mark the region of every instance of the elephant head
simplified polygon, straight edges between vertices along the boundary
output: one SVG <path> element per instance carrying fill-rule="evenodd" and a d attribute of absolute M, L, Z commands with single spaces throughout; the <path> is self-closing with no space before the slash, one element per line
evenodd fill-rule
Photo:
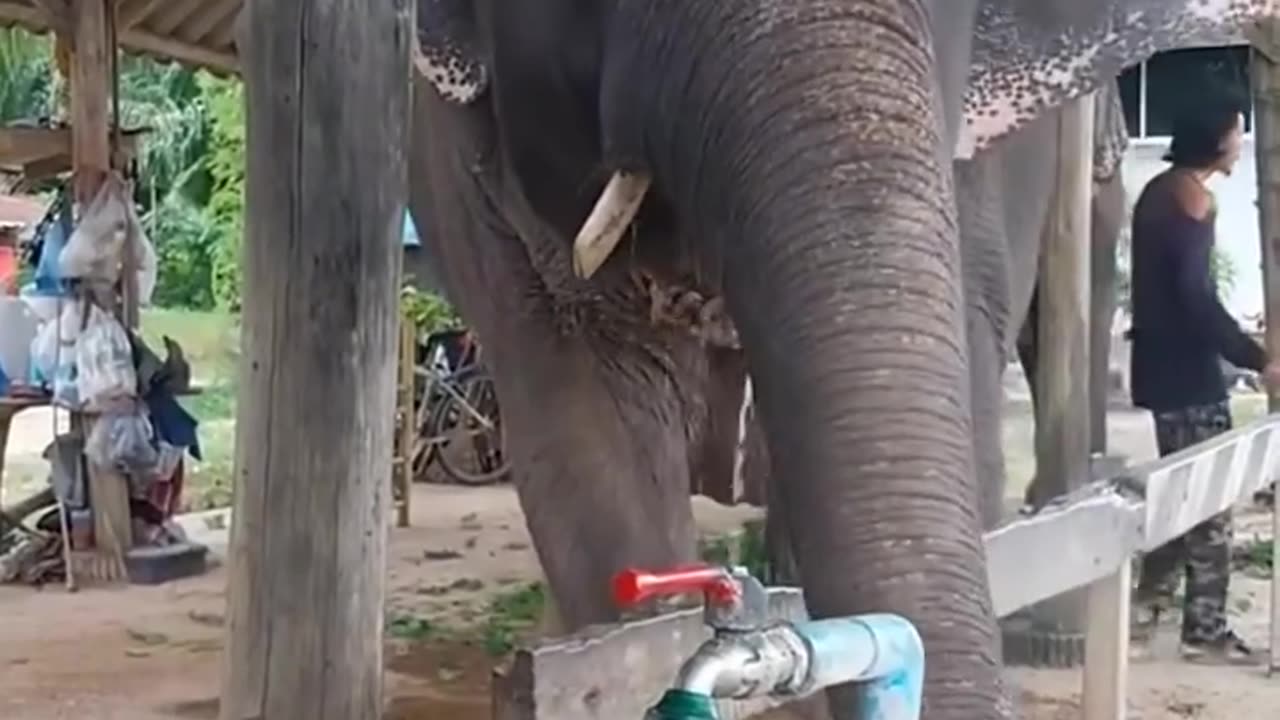
<path fill-rule="evenodd" d="M 671 459 L 693 444 L 693 417 L 704 410 L 693 375 L 707 370 L 687 338 L 740 345 L 751 369 L 752 387 L 809 608 L 817 616 L 880 610 L 900 611 L 919 625 L 929 654 L 926 704 L 929 718 L 990 718 L 1010 712 L 999 686 L 998 643 L 986 579 L 973 472 L 969 378 L 951 160 L 983 150 L 1049 108 L 1091 90 L 1146 54 L 1223 28 L 1213 11 L 1237 26 L 1270 11 L 1270 2 L 1237 0 L 544 0 L 419 0 L 411 203 L 416 222 L 437 245 L 452 297 L 489 347 L 514 454 L 522 504 L 558 604 L 570 626 L 610 619 L 606 579 L 624 563 L 682 559 L 693 536 L 671 518 L 684 512 L 688 488 L 688 463 Z M 715 334 L 697 326 L 728 321 L 733 332 Z"/>

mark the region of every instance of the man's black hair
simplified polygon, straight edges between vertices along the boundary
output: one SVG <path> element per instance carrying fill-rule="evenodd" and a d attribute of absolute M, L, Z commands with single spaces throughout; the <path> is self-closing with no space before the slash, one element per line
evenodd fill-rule
<path fill-rule="evenodd" d="M 1223 155 L 1222 142 L 1237 125 L 1240 115 L 1245 111 L 1245 102 L 1234 92 L 1219 90 L 1205 93 L 1189 94 L 1188 99 L 1174 119 L 1171 145 L 1163 159 L 1178 167 L 1193 168 L 1204 168 L 1212 165 Z"/>

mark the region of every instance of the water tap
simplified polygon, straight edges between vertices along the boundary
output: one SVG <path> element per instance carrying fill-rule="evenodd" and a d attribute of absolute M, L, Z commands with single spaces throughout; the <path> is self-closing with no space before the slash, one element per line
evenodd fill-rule
<path fill-rule="evenodd" d="M 646 720 L 715 720 L 713 698 L 741 698 L 772 694 L 793 694 L 804 688 L 809 672 L 809 652 L 804 639 L 789 623 L 769 619 L 768 597 L 763 585 L 743 568 L 694 565 L 661 572 L 626 570 L 614 578 L 614 596 L 620 606 L 629 607 L 653 598 L 697 592 L 704 596 L 704 622 L 714 633 L 680 669 L 671 690 L 649 712 Z"/>

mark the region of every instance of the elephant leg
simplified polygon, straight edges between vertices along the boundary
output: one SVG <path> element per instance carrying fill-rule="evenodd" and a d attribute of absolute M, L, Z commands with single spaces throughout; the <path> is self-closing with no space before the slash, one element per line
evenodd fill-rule
<path fill-rule="evenodd" d="M 1006 472 L 1002 440 L 1003 374 L 1005 363 L 1004 341 L 1009 315 L 1008 249 L 1003 230 L 1002 173 L 999 157 L 992 153 L 985 153 L 971 161 L 957 162 L 954 166 L 960 236 L 963 285 L 966 311 L 966 334 L 970 361 L 971 413 L 974 438 L 975 468 L 979 494 L 979 509 L 985 527 L 990 529 L 999 523 L 1003 515 Z"/>
<path fill-rule="evenodd" d="M 552 297 L 523 240 L 508 218 L 512 202 L 494 200 L 503 185 L 490 164 L 492 132 L 478 115 L 446 111 L 421 79 L 414 95 L 414 147 L 410 157 L 410 209 L 441 264 L 459 311 L 479 336 L 499 395 L 519 500 L 560 617 L 568 631 L 620 617 L 610 595 L 611 577 L 630 565 L 661 567 L 691 561 L 695 553 L 695 532 L 689 500 L 689 439 L 702 414 L 698 403 L 706 377 L 706 354 L 694 339 L 651 329 L 645 303 L 574 306 L 578 298 Z M 610 323 L 574 323 L 575 316 L 605 314 Z"/>
<path fill-rule="evenodd" d="M 706 409 L 705 420 L 690 457 L 692 488 L 695 493 L 701 494 L 723 504 L 731 505 L 737 502 L 739 490 L 735 474 L 740 443 L 739 428 L 747 374 L 745 358 L 740 350 L 712 347 L 707 350 L 708 359 Z"/>
<path fill-rule="evenodd" d="M 670 364 L 655 363 L 647 350 L 619 347 L 597 355 L 597 348 L 549 334 L 526 342 L 504 343 L 503 354 L 516 360 L 494 370 L 513 456 L 514 480 L 530 532 L 566 631 L 619 618 L 610 594 L 612 576 L 627 566 L 666 567 L 694 560 L 696 538 L 689 501 L 688 440 L 684 394 L 700 385 L 699 348 L 689 344 L 686 359 L 670 358 Z"/>

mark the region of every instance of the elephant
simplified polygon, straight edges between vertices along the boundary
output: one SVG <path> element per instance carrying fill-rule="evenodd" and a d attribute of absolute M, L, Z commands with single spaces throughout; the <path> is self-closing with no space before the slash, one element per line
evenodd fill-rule
<path fill-rule="evenodd" d="M 993 267 L 1009 268 L 1001 245 L 965 247 L 952 161 L 971 160 L 975 172 L 1003 140 L 1063 103 L 1113 80 L 1123 66 L 1165 48 L 1239 28 L 1272 12 L 1269 0 L 753 0 L 696 3 L 683 0 L 554 0 L 497 3 L 492 0 L 418 0 L 409 208 L 438 262 L 445 290 L 485 344 L 503 409 L 516 489 L 560 619 L 570 630 L 620 617 L 609 593 L 611 576 L 626 566 L 662 567 L 692 561 L 696 542 L 688 494 L 706 426 L 715 348 L 741 348 L 752 380 L 751 393 L 809 612 L 817 618 L 884 610 L 902 613 L 916 624 L 927 648 L 925 715 L 945 720 L 1010 717 L 981 542 L 983 512 L 974 467 L 983 432 L 973 424 L 973 313 L 991 313 L 991 353 L 1007 345 L 1011 288 L 968 289 L 988 253 Z"/>
<path fill-rule="evenodd" d="M 1035 376 L 1036 284 L 1041 244 L 1048 230 L 1057 156 L 1054 138 L 1056 111 L 1052 111 L 972 159 L 953 162 L 958 213 L 971 389 L 971 420 L 974 431 L 975 471 L 984 530 L 993 528 L 1006 518 L 1004 455 L 1002 445 L 1003 373 L 1015 348 L 1028 379 Z M 1092 427 L 1097 429 L 1093 451 L 1104 452 L 1110 327 L 1116 304 L 1117 250 L 1127 205 L 1121 165 L 1129 140 L 1117 81 L 1099 87 L 1094 120 L 1093 194 L 1091 208 L 1090 402 Z M 769 484 L 767 451 L 757 423 L 740 428 L 736 450 L 747 458 L 731 481 L 703 482 L 702 486 L 743 488 L 739 495 L 712 495 L 716 500 L 768 505 L 773 489 Z M 785 544 L 785 519 L 771 513 L 766 527 L 774 580 L 794 582 L 794 560 Z M 708 400 L 722 427 L 744 412 L 755 418 L 742 392 L 730 396 L 741 405 L 715 407 L 716 398 L 725 394 L 722 386 L 746 382 L 745 365 L 729 380 L 718 378 Z M 1032 483 L 1027 492 L 1027 503 L 1039 508 L 1064 491 Z"/>

